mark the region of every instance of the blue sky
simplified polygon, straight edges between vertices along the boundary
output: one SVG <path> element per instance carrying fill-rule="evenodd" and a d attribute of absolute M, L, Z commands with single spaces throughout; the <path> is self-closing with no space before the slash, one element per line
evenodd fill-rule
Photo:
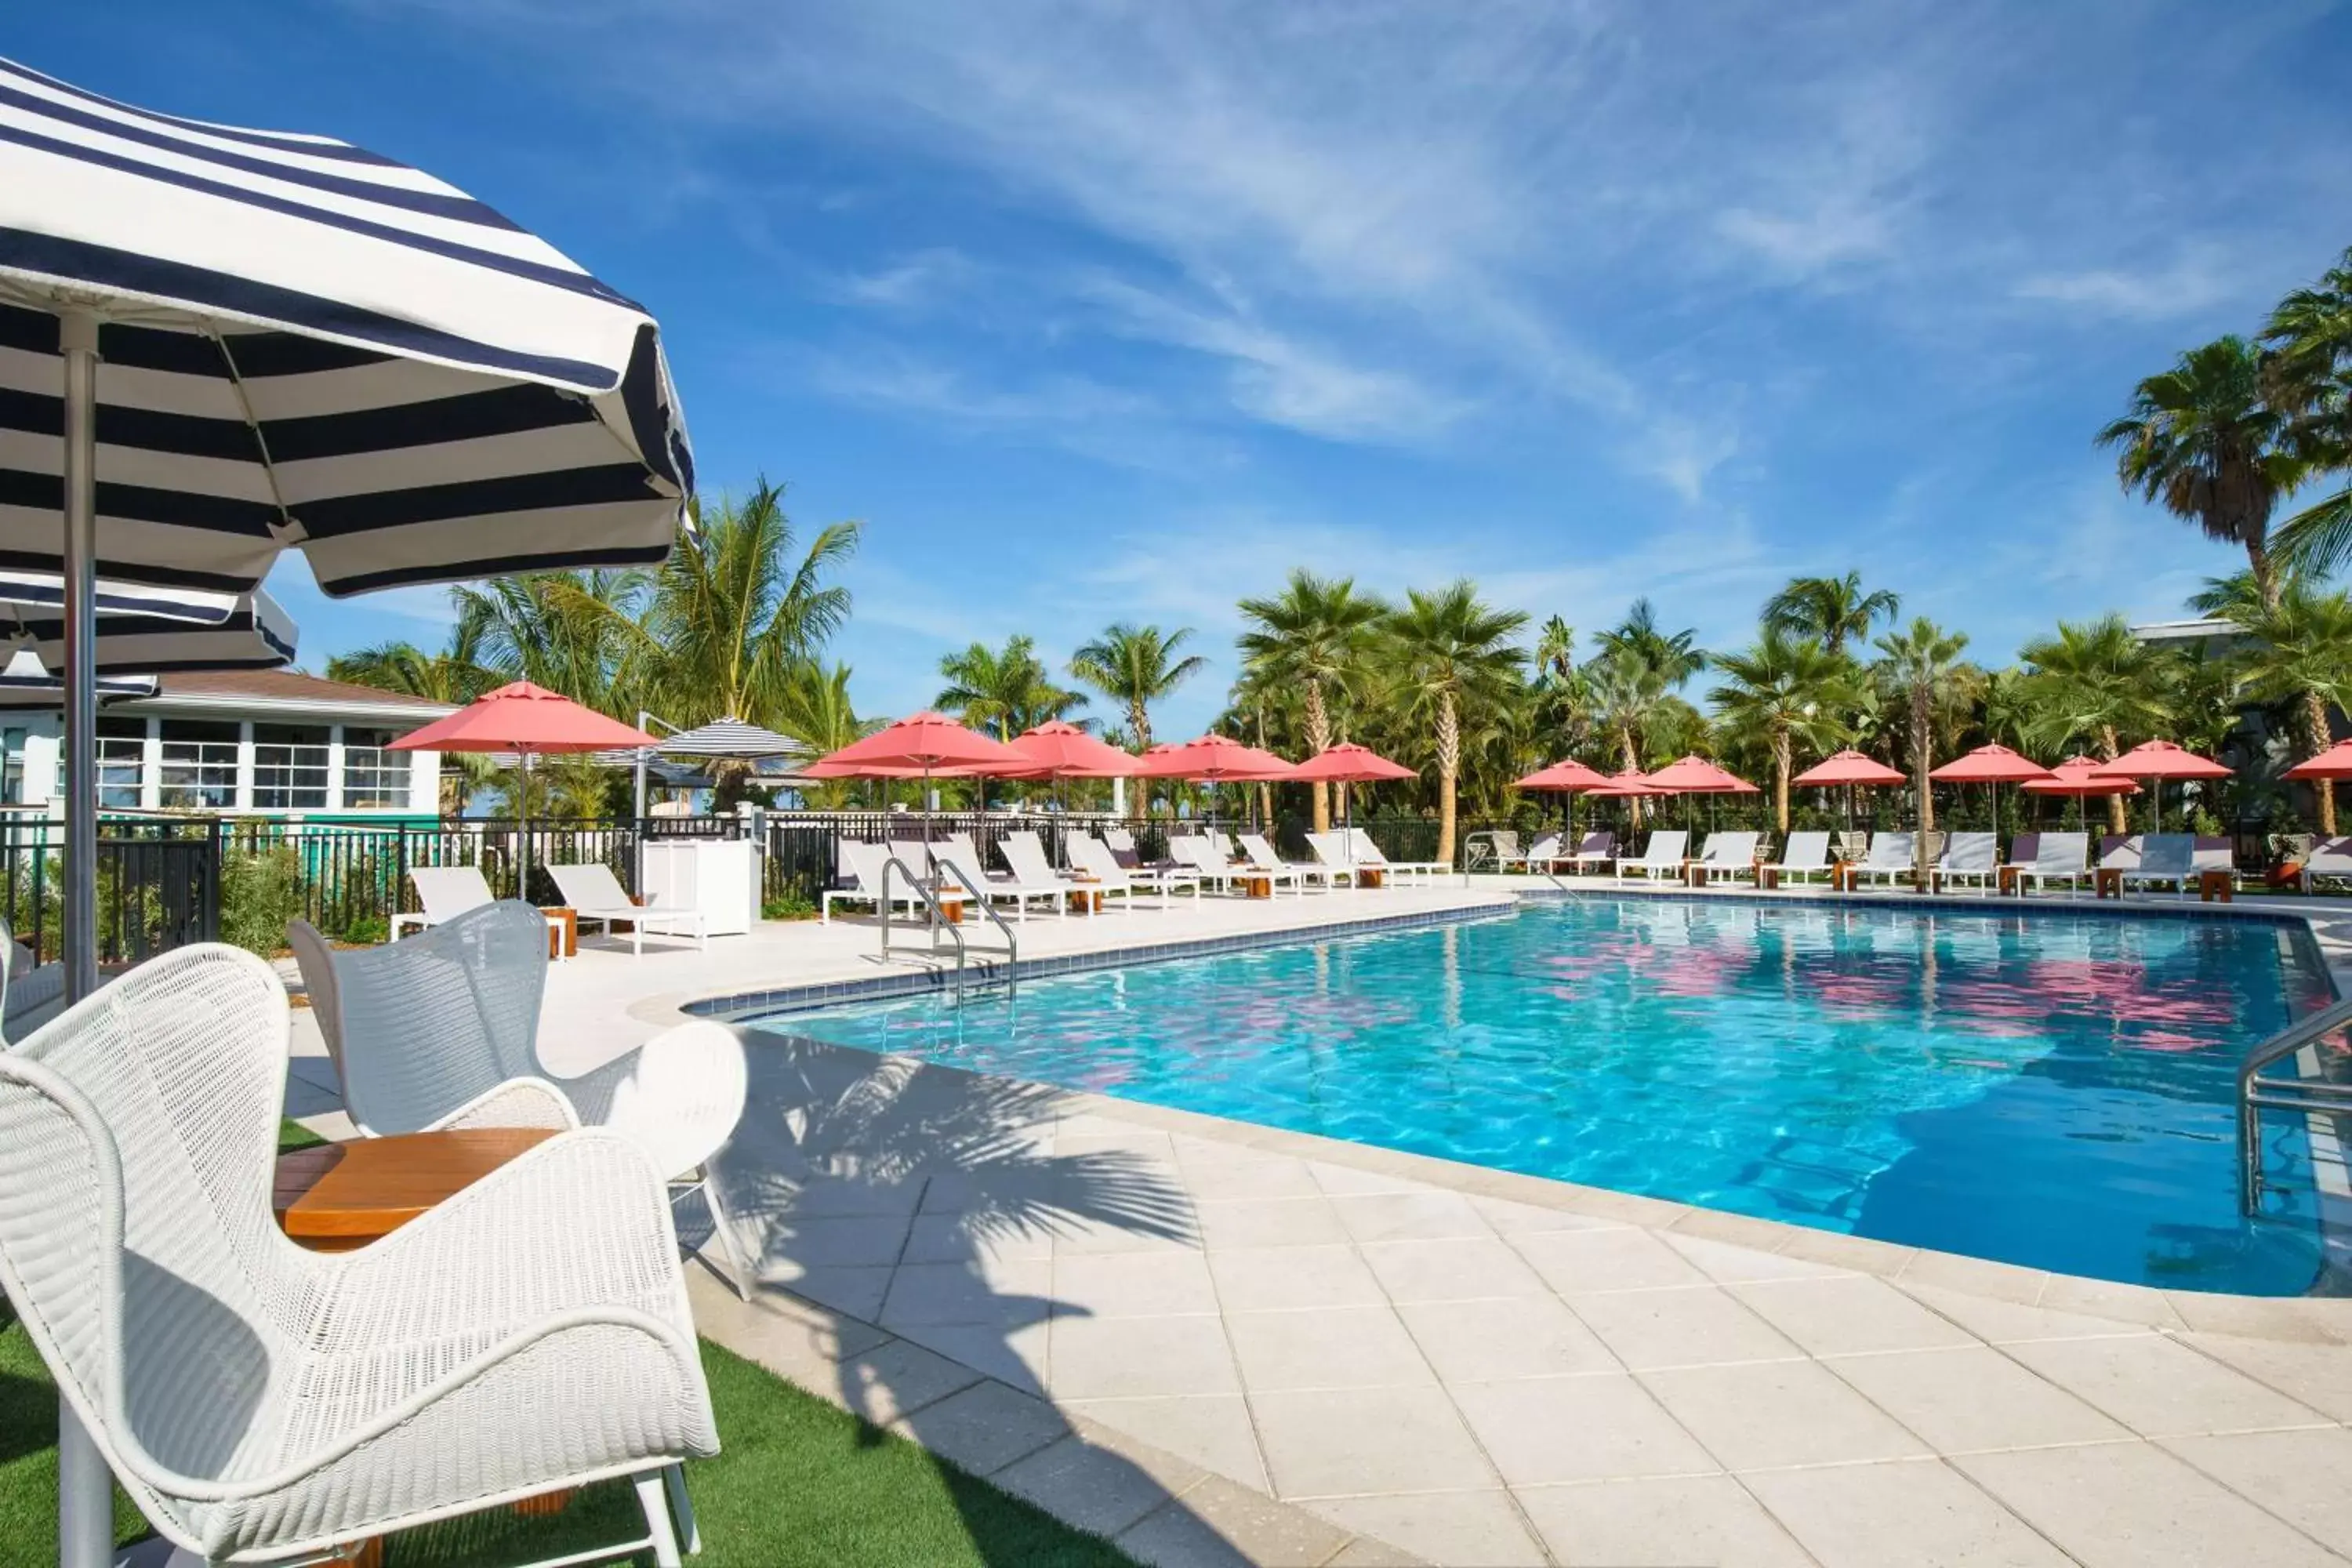
<path fill-rule="evenodd" d="M 95 89 L 181 114 L 341 135 L 436 171 L 537 230 L 660 316 L 710 487 L 785 479 L 801 525 L 865 519 L 847 658 L 861 710 L 899 713 L 929 700 L 942 650 L 1025 630 L 1057 658 L 1113 617 L 1192 626 L 1217 668 L 1167 707 L 1162 733 L 1196 730 L 1230 679 L 1234 601 L 1302 564 L 1390 591 L 1470 574 L 1496 599 L 1591 629 L 1642 595 L 1715 644 L 1745 639 L 1760 599 L 1790 574 L 1860 568 L 1999 660 L 2059 616 L 2164 616 L 2230 555 L 2120 494 L 2091 433 L 2179 348 L 2239 329 L 2352 242 L 2352 10 L 2319 0 L 2230 4 L 1409 4 L 1395 0 L 796 5 L 614 0 L 373 0 L 321 5 L 110 3 L 19 8 L 0 50 Z M 306 663 L 389 635 L 439 640 L 442 596 L 419 589 L 330 605 L 293 561 L 272 582 L 302 624 Z"/>

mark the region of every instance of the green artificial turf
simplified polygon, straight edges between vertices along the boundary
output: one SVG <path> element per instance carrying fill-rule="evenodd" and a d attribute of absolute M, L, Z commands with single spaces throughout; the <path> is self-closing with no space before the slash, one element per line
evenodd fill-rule
<path fill-rule="evenodd" d="M 705 1542 L 701 1563 L 715 1568 L 1118 1568 L 1129 1560 L 1103 1540 L 1083 1533 L 705 1341 L 703 1358 L 724 1451 L 718 1458 L 688 1465 L 687 1476 Z M 47 1568 L 56 1562 L 56 1394 L 47 1371 L 5 1302 L 0 1300 L 0 1568 Z M 584 1492 L 559 1517 L 526 1520 L 502 1510 L 412 1532 L 388 1542 L 391 1568 L 484 1568 L 560 1554 L 635 1534 L 643 1525 L 631 1488 L 615 1483 Z M 115 1508 L 118 1542 L 147 1534 L 145 1522 L 118 1489 Z M 282 1148 L 318 1142 L 289 1121 Z"/>

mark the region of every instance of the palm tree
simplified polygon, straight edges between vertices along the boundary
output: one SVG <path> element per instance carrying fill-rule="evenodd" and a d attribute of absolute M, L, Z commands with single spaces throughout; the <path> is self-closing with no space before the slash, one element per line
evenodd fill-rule
<path fill-rule="evenodd" d="M 849 697 L 850 667 L 838 663 L 827 668 L 804 660 L 790 672 L 772 712 L 772 728 L 806 745 L 818 756 L 839 750 L 882 727 L 879 721 L 860 720 Z M 838 808 L 847 804 L 849 782 L 836 780 L 809 786 L 804 793 L 825 808 Z"/>
<path fill-rule="evenodd" d="M 632 658 L 637 641 L 635 616 L 642 612 L 650 583 L 646 573 L 633 571 L 552 572 L 495 579 L 451 589 L 460 635 L 477 649 L 477 662 L 504 680 L 527 679 L 610 715 L 632 718 Z"/>
<path fill-rule="evenodd" d="M 1784 835 L 1790 828 L 1789 794 L 1796 745 L 1826 752 L 1843 740 L 1844 729 L 1837 715 L 1845 704 L 1852 678 L 1852 663 L 1841 653 L 1832 653 L 1810 637 L 1767 624 L 1757 645 L 1740 653 L 1717 655 L 1712 662 L 1726 679 L 1709 694 L 1721 718 L 1732 726 L 1759 735 L 1766 741 L 1774 765 L 1776 827 Z"/>
<path fill-rule="evenodd" d="M 1511 642 L 1530 618 L 1523 612 L 1497 610 L 1480 601 L 1471 582 L 1460 580 L 1434 593 L 1409 590 L 1405 603 L 1383 619 L 1381 631 L 1396 689 L 1405 710 L 1431 726 L 1433 752 L 1439 773 L 1439 835 L 1435 859 L 1450 863 L 1454 855 L 1465 711 L 1481 714 L 1505 701 L 1519 678 L 1527 655 Z"/>
<path fill-rule="evenodd" d="M 1669 635 L 1659 628 L 1654 604 L 1645 597 L 1633 601 L 1623 622 L 1596 636 L 1602 656 L 1633 660 L 1657 673 L 1668 690 L 1677 689 L 1693 675 L 1706 667 L 1709 656 L 1696 646 L 1695 630 L 1687 628 Z"/>
<path fill-rule="evenodd" d="M 1930 775 L 1935 761 L 1935 721 L 1939 692 L 1960 669 L 1960 655 L 1969 641 L 1965 633 L 1948 632 L 1922 616 L 1905 630 L 1889 632 L 1875 642 L 1883 657 L 1876 667 L 1881 680 L 1907 705 L 1918 832 L 1916 847 L 1918 878 L 1924 888 L 1927 877 L 1928 835 L 1935 828 Z"/>
<path fill-rule="evenodd" d="M 2036 715 L 2027 731 L 2036 744 L 2056 751 L 2085 742 L 2103 761 L 2120 756 L 2125 741 L 2146 738 L 2163 726 L 2170 717 L 2161 656 L 2133 636 L 2122 616 L 2112 615 L 2092 623 L 2061 623 L 2055 636 L 2027 642 L 2019 654 L 2030 669 L 2029 682 Z M 2127 819 L 2121 796 L 2108 799 L 2110 832 L 2124 833 Z"/>
<path fill-rule="evenodd" d="M 1793 577 L 1764 604 L 1761 618 L 1763 629 L 1816 640 L 1832 656 L 1842 654 L 1849 641 L 1863 641 L 1880 619 L 1891 621 L 1900 610 L 1900 595 L 1890 590 L 1864 591 L 1860 572 L 1850 572 L 1842 576 Z"/>
<path fill-rule="evenodd" d="M 1331 710 L 1334 700 L 1351 697 L 1365 679 L 1367 653 L 1387 605 L 1375 597 L 1356 593 L 1352 578 L 1320 578 L 1302 569 L 1292 572 L 1281 594 L 1272 598 L 1244 598 L 1238 606 L 1248 626 L 1237 641 L 1244 665 L 1275 679 L 1297 684 L 1303 697 L 1304 742 L 1312 754 L 1333 743 Z M 1315 831 L 1329 830 L 1331 798 L 1320 783 L 1309 784 Z"/>
<path fill-rule="evenodd" d="M 2315 756 L 2331 743 L 2328 707 L 2352 705 L 2352 597 L 2342 591 L 2319 592 L 2298 577 L 2288 580 L 2274 609 L 2238 603 L 2229 606 L 2228 617 L 2243 628 L 2251 640 L 2238 657 L 2250 692 L 2262 700 L 2295 703 L 2303 733 L 2302 757 Z M 2321 779 L 2316 795 L 2321 833 L 2332 837 L 2337 832 L 2332 784 Z"/>
<path fill-rule="evenodd" d="M 1199 655 L 1176 656 L 1192 635 L 1190 627 L 1166 632 L 1157 626 L 1138 626 L 1124 622 L 1113 624 L 1075 652 L 1068 665 L 1069 674 L 1124 707 L 1138 754 L 1151 747 L 1150 707 L 1206 668 L 1206 660 Z M 1129 800 L 1130 815 L 1141 816 L 1144 793 L 1138 790 Z"/>
<path fill-rule="evenodd" d="M 999 651 L 976 641 L 962 652 L 943 656 L 940 662 L 940 674 L 950 683 L 933 699 L 935 707 L 954 711 L 965 725 L 992 727 L 1002 742 L 1039 724 L 1062 718 L 1087 702 L 1086 696 L 1054 684 L 1044 663 L 1036 657 L 1032 637 L 1014 635 Z"/>
<path fill-rule="evenodd" d="M 2352 248 L 2348 248 L 2335 267 L 2312 287 L 2290 293 L 2273 312 L 2263 337 L 2274 352 L 2271 366 L 2271 401 L 2290 412 L 2289 444 L 2310 473 L 2352 471 Z M 2334 573 L 2352 558 L 2352 486 L 2347 486 L 2291 517 L 2278 531 L 2278 554 L 2320 577 Z"/>
<path fill-rule="evenodd" d="M 2242 547 L 2264 605 L 2277 604 L 2277 588 L 2268 546 L 2268 523 L 2281 495 L 2293 489 L 2301 466 L 2287 446 L 2289 418 L 2265 396 L 2263 356 L 2256 347 L 2239 336 L 2226 336 L 2181 355 L 2171 370 L 2139 382 L 2128 413 L 2100 430 L 2098 444 L 2118 448 L 2117 473 L 2123 487 L 2199 525 L 2210 538 Z"/>
<path fill-rule="evenodd" d="M 452 626 L 447 643 L 440 653 L 428 654 L 407 641 L 389 641 L 330 658 L 327 668 L 328 679 L 383 689 L 452 705 L 467 704 L 501 682 L 500 672 L 485 666 L 481 626 L 462 621 Z"/>
<path fill-rule="evenodd" d="M 816 658 L 850 614 L 849 590 L 826 579 L 855 553 L 862 530 L 857 522 L 837 522 L 821 530 L 795 559 L 798 536 L 782 506 L 784 488 L 761 479 L 741 504 L 724 499 L 714 508 L 698 504 L 698 528 L 681 535 L 656 579 L 635 642 L 647 706 L 657 707 L 667 721 L 690 726 L 730 716 L 774 729 L 778 702 L 797 670 Z"/>

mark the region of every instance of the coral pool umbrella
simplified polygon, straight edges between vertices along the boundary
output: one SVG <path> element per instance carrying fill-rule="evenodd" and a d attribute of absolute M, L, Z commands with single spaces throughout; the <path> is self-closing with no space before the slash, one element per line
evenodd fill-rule
<path fill-rule="evenodd" d="M 1574 798 L 1577 794 L 1604 789 L 1611 782 L 1608 776 L 1572 758 L 1567 758 L 1514 781 L 1514 787 L 1523 790 L 1562 794 L 1566 802 L 1566 836 L 1571 842 L 1574 838 Z"/>
<path fill-rule="evenodd" d="M 1929 773 L 1931 781 L 1948 783 L 1982 783 L 1990 786 L 1994 831 L 1999 832 L 1998 789 L 2001 783 L 2023 784 L 2052 777 L 2051 770 L 2002 745 L 1989 742 Z"/>
<path fill-rule="evenodd" d="M 2151 739 L 2111 762 L 2099 764 L 2094 771 L 2095 776 L 2148 781 L 2151 786 L 2151 831 L 2161 831 L 2161 784 L 2166 779 L 2210 781 L 2232 777 L 2234 771 L 2224 764 L 2189 751 L 2168 741 Z"/>
<path fill-rule="evenodd" d="M 1030 728 L 1007 743 L 1034 763 L 1035 771 L 1010 776 L 1054 782 L 1059 805 L 1062 782 L 1070 778 L 1113 778 L 1133 776 L 1139 759 L 1066 721 L 1055 720 Z M 1056 832 L 1056 848 L 1062 848 L 1062 833 Z"/>
<path fill-rule="evenodd" d="M 2087 799 L 2138 795 L 2138 785 L 2128 779 L 2102 775 L 2096 771 L 2104 765 L 2099 760 L 2080 753 L 2059 763 L 2046 779 L 2029 781 L 2021 786 L 2025 793 L 2040 796 L 2073 797 L 2078 801 L 2078 828 L 2087 834 Z"/>
<path fill-rule="evenodd" d="M 1208 784 L 1286 782 L 1295 777 L 1294 766 L 1282 758 L 1213 731 L 1180 744 L 1154 748 L 1138 760 L 1134 776 Z"/>
<path fill-rule="evenodd" d="M 1296 765 L 1284 776 L 1286 781 L 1330 783 L 1339 784 L 1391 781 L 1418 777 L 1414 770 L 1386 758 L 1355 742 L 1340 742 Z M 1351 793 L 1344 788 L 1339 791 L 1342 806 L 1342 827 L 1352 862 Z"/>
<path fill-rule="evenodd" d="M 1036 766 L 1021 750 L 969 729 L 940 713 L 926 711 L 904 718 L 812 763 L 803 771 L 805 776 L 823 778 L 919 778 L 922 782 L 921 814 L 925 844 L 930 841 L 930 782 L 934 777 L 1019 776 Z"/>
<path fill-rule="evenodd" d="M 1760 793 L 1759 787 L 1733 774 L 1710 761 L 1696 755 L 1687 755 L 1649 775 L 1649 783 L 1666 792 L 1680 795 L 1751 795 Z M 1715 820 L 1713 802 L 1710 798 L 1710 832 Z"/>
<path fill-rule="evenodd" d="M 528 801 L 524 787 L 532 756 L 583 752 L 659 744 L 652 736 L 529 681 L 516 681 L 494 689 L 462 709 L 391 742 L 386 750 L 514 753 L 517 758 L 517 800 L 520 842 L 517 897 L 529 902 L 528 879 L 530 865 Z"/>
<path fill-rule="evenodd" d="M 1849 837 L 1854 832 L 1853 790 L 1857 787 L 1896 787 L 1908 782 L 1905 773 L 1858 751 L 1848 749 L 1833 753 L 1816 765 L 1792 777 L 1791 784 L 1807 787 L 1844 787 Z"/>
<path fill-rule="evenodd" d="M 2352 779 L 2352 740 L 2339 742 L 2311 758 L 2298 763 L 2285 771 L 2284 777 L 2301 782 L 2342 782 Z"/>

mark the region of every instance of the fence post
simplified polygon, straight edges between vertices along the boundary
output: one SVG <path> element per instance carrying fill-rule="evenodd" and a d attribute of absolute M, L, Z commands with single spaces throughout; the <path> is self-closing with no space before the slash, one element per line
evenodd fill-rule
<path fill-rule="evenodd" d="M 209 819 L 206 862 L 209 874 L 205 886 L 199 890 L 197 912 L 201 942 L 218 942 L 221 926 L 221 896 L 225 873 L 224 860 L 225 846 L 221 819 L 216 816 Z"/>

